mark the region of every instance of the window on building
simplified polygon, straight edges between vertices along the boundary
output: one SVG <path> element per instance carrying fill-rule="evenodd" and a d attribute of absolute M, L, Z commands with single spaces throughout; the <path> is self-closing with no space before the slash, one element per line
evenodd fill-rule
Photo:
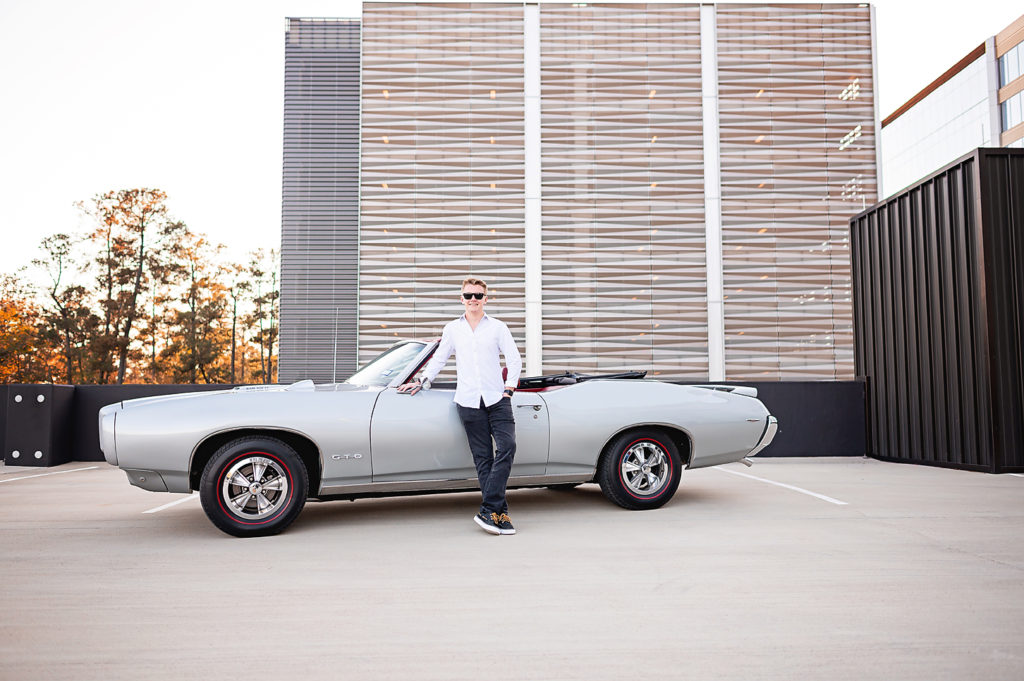
<path fill-rule="evenodd" d="M 1002 130 L 1006 131 L 1023 122 L 1024 122 L 1024 90 L 1014 95 L 1001 104 L 1002 123 Z"/>
<path fill-rule="evenodd" d="M 1004 86 L 1021 76 L 1024 71 L 1024 42 L 1014 47 L 999 58 L 1000 87 Z"/>

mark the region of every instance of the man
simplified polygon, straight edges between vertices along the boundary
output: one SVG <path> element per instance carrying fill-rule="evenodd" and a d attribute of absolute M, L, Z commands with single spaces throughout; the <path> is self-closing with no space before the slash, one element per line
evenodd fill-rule
<path fill-rule="evenodd" d="M 511 334 L 504 323 L 484 313 L 487 300 L 487 284 L 480 279 L 467 278 L 463 281 L 461 299 L 466 313 L 445 326 L 439 346 L 423 371 L 423 379 L 399 386 L 398 392 L 414 395 L 421 389 L 429 389 L 430 383 L 444 367 L 453 352 L 456 356 L 457 388 L 454 397 L 459 415 L 467 434 L 477 473 L 482 495 L 480 510 L 473 520 L 489 534 L 516 534 L 507 512 L 506 487 L 516 449 L 514 420 L 511 399 L 518 382 L 521 370 L 521 358 Z M 508 373 L 503 385 L 499 353 L 504 356 Z"/>

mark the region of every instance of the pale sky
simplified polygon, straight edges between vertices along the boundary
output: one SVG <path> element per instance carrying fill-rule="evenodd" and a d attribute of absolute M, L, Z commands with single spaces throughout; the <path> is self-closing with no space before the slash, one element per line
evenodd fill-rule
<path fill-rule="evenodd" d="M 2 0 L 0 7 L 0 231 L 0 273 L 11 273 L 38 255 L 38 240 L 51 233 L 79 231 L 87 226 L 72 204 L 104 191 L 142 186 L 165 189 L 172 215 L 227 246 L 229 255 L 240 261 L 253 247 L 280 248 L 283 93 L 285 17 L 359 17 L 362 3 L 352 0 L 241 1 L 227 0 L 68 1 Z M 886 116 L 983 41 L 1019 17 L 1024 8 L 1006 0 L 880 0 L 875 3 L 880 119 Z"/>

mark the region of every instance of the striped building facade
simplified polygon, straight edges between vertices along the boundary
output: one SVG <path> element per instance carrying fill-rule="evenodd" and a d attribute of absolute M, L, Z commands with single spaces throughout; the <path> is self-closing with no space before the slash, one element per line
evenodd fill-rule
<path fill-rule="evenodd" d="M 493 288 L 488 310 L 508 323 L 525 356 L 527 373 L 645 369 L 663 378 L 726 379 L 833 379 L 853 376 L 848 218 L 876 199 L 876 128 L 871 8 L 858 5 L 740 5 L 568 3 L 464 3 L 365 2 L 361 24 L 361 123 L 357 361 L 364 362 L 399 338 L 433 336 L 460 311 L 458 284 L 469 273 L 486 279 Z M 284 353 L 286 299 L 282 299 L 282 380 L 287 380 Z"/>

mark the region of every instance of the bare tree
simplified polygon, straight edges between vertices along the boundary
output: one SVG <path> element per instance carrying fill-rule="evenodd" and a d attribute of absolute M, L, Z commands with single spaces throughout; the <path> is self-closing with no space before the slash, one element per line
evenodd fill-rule
<path fill-rule="evenodd" d="M 248 321 L 251 326 L 258 328 L 256 339 L 259 349 L 260 377 L 263 382 L 270 383 L 276 381 L 276 363 L 274 359 L 274 349 L 278 333 L 277 323 L 279 306 L 278 273 L 278 254 L 273 248 L 268 252 L 258 249 L 250 253 L 250 260 L 247 270 L 251 287 L 253 311 Z"/>
<path fill-rule="evenodd" d="M 251 290 L 251 285 L 242 266 L 235 264 L 227 267 L 232 277 L 232 281 L 229 293 L 231 300 L 231 337 L 230 384 L 239 382 L 236 371 L 239 328 L 238 330 L 239 316 L 239 303 L 245 300 Z M 242 373 L 244 377 L 244 355 L 243 353 Z M 244 330 L 243 332 L 243 344 L 244 342 Z"/>
<path fill-rule="evenodd" d="M 171 252 L 180 268 L 182 284 L 179 306 L 174 313 L 169 335 L 171 341 L 165 356 L 171 361 L 175 379 L 196 384 L 201 378 L 204 383 L 223 382 L 228 375 L 223 361 L 228 340 L 227 330 L 223 326 L 227 309 L 227 288 L 219 281 L 226 273 L 225 269 L 216 263 L 216 257 L 223 247 L 213 245 L 204 237 L 185 230 Z"/>
<path fill-rule="evenodd" d="M 33 265 L 45 271 L 49 279 L 49 285 L 46 290 L 50 307 L 42 313 L 43 333 L 52 337 L 61 346 L 63 363 L 63 380 L 68 384 L 73 384 L 77 375 L 79 381 L 90 380 L 91 363 L 86 355 L 88 346 L 97 326 L 98 319 L 90 308 L 89 293 L 84 286 L 69 281 L 76 271 L 82 271 L 73 254 L 74 242 L 69 235 L 61 233 L 45 237 L 39 245 L 46 257 L 32 260 Z"/>

